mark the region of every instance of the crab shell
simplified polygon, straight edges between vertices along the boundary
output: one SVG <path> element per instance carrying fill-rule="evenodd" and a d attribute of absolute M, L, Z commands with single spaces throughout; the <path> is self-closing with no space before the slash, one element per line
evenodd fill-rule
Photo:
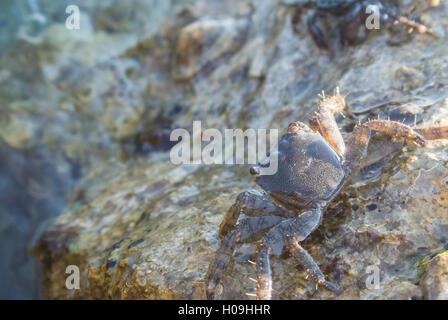
<path fill-rule="evenodd" d="M 277 154 L 270 154 L 278 159 L 278 171 L 272 175 L 266 175 L 256 174 L 260 171 L 255 167 L 251 169 L 251 173 L 256 175 L 256 183 L 258 184 L 283 206 L 290 209 L 300 209 L 305 207 L 309 207 L 312 202 L 321 201 L 329 202 L 335 194 L 337 194 L 343 183 L 346 175 L 342 165 L 343 158 L 327 143 L 321 135 L 310 130 L 307 126 L 300 123 L 290 124 L 288 132 L 279 138 Z"/>

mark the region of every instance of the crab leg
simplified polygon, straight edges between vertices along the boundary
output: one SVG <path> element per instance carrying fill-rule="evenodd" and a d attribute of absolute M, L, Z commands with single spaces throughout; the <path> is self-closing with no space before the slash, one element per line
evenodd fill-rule
<path fill-rule="evenodd" d="M 336 88 L 334 95 L 330 97 L 326 97 L 324 92 L 321 97 L 322 99 L 319 105 L 318 112 L 315 113 L 314 117 L 309 120 L 309 124 L 313 131 L 321 133 L 321 135 L 333 148 L 337 152 L 341 155 L 345 154 L 345 144 L 333 114 L 342 112 L 345 108 L 345 98 L 339 94 L 339 89 Z"/>
<path fill-rule="evenodd" d="M 303 265 L 308 275 L 318 284 L 323 286 L 329 290 L 336 293 L 340 293 L 341 289 L 339 286 L 335 285 L 330 282 L 326 281 L 324 275 L 317 264 L 308 252 L 300 246 L 299 241 L 296 237 L 290 237 L 289 241 L 289 245 L 291 253 L 295 258 L 299 264 Z"/>
<path fill-rule="evenodd" d="M 421 146 L 425 145 L 424 144 L 424 140 L 448 139 L 448 126 L 444 126 L 423 128 L 413 128 L 403 123 L 389 120 L 370 120 L 364 124 L 368 126 L 372 129 L 381 132 L 383 132 L 399 140 L 409 140 L 414 142 Z"/>
<path fill-rule="evenodd" d="M 303 213 L 299 216 L 295 218 L 285 220 L 274 227 L 263 237 L 263 248 L 260 250 L 257 261 L 257 299 L 262 300 L 271 299 L 272 295 L 272 277 L 270 265 L 270 254 L 280 255 L 285 245 L 289 244 L 292 253 L 299 263 L 305 267 L 309 275 L 319 284 L 336 293 L 340 292 L 339 287 L 326 281 L 323 274 L 313 259 L 297 242 L 303 241 L 310 233 L 316 229 L 320 222 L 322 215 L 321 209 L 314 209 Z"/>
<path fill-rule="evenodd" d="M 262 238 L 266 230 L 280 223 L 285 218 L 273 215 L 268 215 L 266 216 L 248 217 L 240 220 L 232 231 L 228 232 L 226 236 L 222 240 L 219 248 L 216 253 L 215 257 L 208 270 L 206 278 L 206 287 L 208 299 L 216 299 L 216 289 L 221 280 L 231 267 L 233 264 L 233 254 L 236 244 L 241 243 L 258 240 Z"/>
<path fill-rule="evenodd" d="M 241 235 L 240 230 L 235 229 L 227 234 L 227 236 L 222 240 L 219 248 L 216 253 L 214 261 L 210 265 L 207 273 L 206 280 L 206 291 L 208 299 L 215 299 L 216 289 L 222 278 L 226 273 L 232 264 L 232 257 L 235 247 L 235 246 Z"/>
<path fill-rule="evenodd" d="M 447 139 L 448 139 L 448 126 L 443 126 L 441 127 L 418 128 L 413 130 L 415 131 L 424 137 L 424 139 L 428 140 Z"/>
<path fill-rule="evenodd" d="M 448 139 L 448 126 L 421 128 L 413 128 L 403 123 L 389 120 L 370 120 L 364 124 L 356 127 L 347 139 L 346 166 L 347 168 L 352 169 L 372 163 L 372 161 L 368 162 L 367 149 L 370 139 L 370 129 L 384 133 L 397 140 L 408 140 L 414 142 L 420 147 L 424 147 L 427 140 Z M 391 144 L 392 152 L 395 148 Z M 387 150 L 385 150 L 383 154 L 387 155 Z"/>
<path fill-rule="evenodd" d="M 258 255 L 257 262 L 257 292 L 256 296 L 257 300 L 271 300 L 272 294 L 272 274 L 270 264 L 270 259 L 271 247 L 265 247 L 260 250 Z"/>
<path fill-rule="evenodd" d="M 239 194 L 234 204 L 230 208 L 226 214 L 220 226 L 219 235 L 221 239 L 225 237 L 228 232 L 233 229 L 239 217 L 241 212 L 248 216 L 273 215 L 288 217 L 290 217 L 291 213 L 274 205 L 259 192 L 252 190 L 250 191 L 246 191 Z"/>
<path fill-rule="evenodd" d="M 371 120 L 367 122 L 366 121 L 365 125 L 376 131 L 382 132 L 398 140 L 407 140 L 412 141 L 418 145 L 422 147 L 425 145 L 425 140 L 422 135 L 417 132 L 411 127 L 407 125 L 400 122 L 388 120 Z"/>
<path fill-rule="evenodd" d="M 366 156 L 369 143 L 371 130 L 367 125 L 356 126 L 352 132 L 347 139 L 347 148 L 345 158 L 345 167 L 351 170 L 355 168 L 359 167 L 361 162 Z"/>

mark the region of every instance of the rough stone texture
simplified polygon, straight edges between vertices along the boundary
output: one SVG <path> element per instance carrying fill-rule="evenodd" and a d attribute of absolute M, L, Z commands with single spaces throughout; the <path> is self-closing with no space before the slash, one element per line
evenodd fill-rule
<path fill-rule="evenodd" d="M 422 295 L 421 288 L 420 288 L 416 285 L 409 282 L 403 282 L 393 288 L 391 292 L 387 295 L 386 299 L 391 300 L 417 300 L 422 299 Z"/>
<path fill-rule="evenodd" d="M 424 296 L 426 299 L 439 300 L 448 300 L 448 251 L 443 253 L 439 254 L 430 260 L 427 264 L 425 268 L 425 274 L 421 280 Z"/>
<path fill-rule="evenodd" d="M 284 128 L 292 121 L 305 120 L 314 112 L 320 91 L 331 92 L 337 85 L 347 97 L 348 117 L 337 117 L 344 136 L 356 123 L 378 115 L 384 118 L 397 106 L 410 103 L 420 110 L 417 126 L 448 125 L 448 71 L 446 38 L 448 6 L 420 9 L 421 19 L 432 26 L 441 37 L 437 39 L 418 34 L 403 39 L 406 29 L 399 26 L 374 32 L 360 45 L 341 48 L 336 29 L 327 32 L 335 51 L 327 56 L 316 47 L 306 29 L 306 19 L 313 11 L 305 11 L 295 31 L 290 23 L 295 9 L 275 1 L 165 1 L 154 9 L 163 17 L 145 29 L 145 39 L 127 35 L 134 25 L 125 19 L 119 24 L 111 24 L 109 18 L 126 9 L 111 5 L 90 16 L 92 27 L 75 39 L 68 40 L 61 24 L 54 24 L 45 31 L 51 35 L 38 44 L 26 44 L 26 52 L 36 57 L 34 67 L 42 82 L 34 84 L 37 95 L 20 99 L 13 95 L 13 81 L 30 85 L 33 71 L 22 75 L 4 58 L 5 71 L 14 76 L 0 82 L 11 84 L 2 90 L 12 99 L 3 101 L 7 112 L 0 134 L 5 144 L 23 149 L 36 144 L 43 144 L 83 164 L 83 175 L 63 212 L 47 230 L 33 251 L 43 267 L 43 291 L 46 298 L 99 298 L 204 299 L 203 279 L 219 242 L 217 235 L 219 223 L 239 192 L 255 186 L 246 166 L 173 165 L 169 160 L 169 133 L 176 127 L 191 129 L 193 120 L 201 120 L 203 128 Z M 274 299 L 404 299 L 421 297 L 419 284 L 422 274 L 421 261 L 448 243 L 448 141 L 434 141 L 425 150 L 408 145 L 388 158 L 360 171 L 327 210 L 324 222 L 303 244 L 329 279 L 338 282 L 346 290 L 337 297 L 305 279 L 303 270 L 286 254 L 272 261 L 274 277 Z M 224 279 L 223 298 L 240 299 L 255 291 L 255 285 L 249 278 L 256 274 L 255 267 L 246 261 L 255 257 L 256 245 L 239 247 L 232 273 Z M 81 290 L 65 290 L 65 267 L 70 264 L 77 264 L 82 272 Z M 372 289 L 366 288 L 367 267 L 375 264 L 380 269 L 380 286 Z"/>

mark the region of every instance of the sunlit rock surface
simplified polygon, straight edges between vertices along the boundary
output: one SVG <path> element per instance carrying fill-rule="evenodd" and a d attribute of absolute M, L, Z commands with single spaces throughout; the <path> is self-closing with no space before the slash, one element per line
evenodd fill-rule
<path fill-rule="evenodd" d="M 439 254 L 429 261 L 427 264 L 424 277 L 422 279 L 422 285 L 425 297 L 425 298 L 435 300 L 448 300 L 448 275 L 447 271 L 448 267 L 448 251 L 443 253 Z"/>
<path fill-rule="evenodd" d="M 357 123 L 380 115 L 383 119 L 399 106 L 412 103 L 417 126 L 448 125 L 448 70 L 446 37 L 448 8 L 443 2 L 438 8 L 421 7 L 418 14 L 440 35 L 439 39 L 419 34 L 409 36 L 403 26 L 372 32 L 361 45 L 343 48 L 339 43 L 337 30 L 326 31 L 335 52 L 329 55 L 318 50 L 307 31 L 306 20 L 313 10 L 305 11 L 294 32 L 291 21 L 296 9 L 278 1 L 132 1 L 133 5 L 150 9 L 152 20 L 117 4 L 85 6 L 86 27 L 78 33 L 68 32 L 62 22 L 49 23 L 41 40 L 35 44 L 19 39 L 14 45 L 21 49 L 19 56 L 3 55 L 0 72 L 2 113 L 0 134 L 1 144 L 22 151 L 40 144 L 69 163 L 80 164 L 82 174 L 59 217 L 48 227 L 33 251 L 42 266 L 42 290 L 44 298 L 204 299 L 204 277 L 219 243 L 217 234 L 219 223 L 239 192 L 256 187 L 246 165 L 174 165 L 169 161 L 170 133 L 175 127 L 191 130 L 193 120 L 201 120 L 203 128 L 277 128 L 282 131 L 291 121 L 306 120 L 315 111 L 320 91 L 330 92 L 337 86 L 347 95 L 348 115 L 337 117 L 344 136 Z M 413 299 L 446 297 L 446 288 L 435 284 L 447 266 L 438 262 L 425 264 L 430 257 L 445 250 L 448 243 L 448 141 L 434 141 L 425 150 L 407 144 L 390 156 L 354 174 L 353 179 L 328 209 L 323 223 L 303 244 L 330 280 L 340 283 L 345 292 L 338 296 L 315 286 L 288 254 L 272 260 L 275 299 Z M 223 299 L 251 299 L 255 289 L 256 267 L 246 261 L 255 259 L 256 245 L 250 244 L 237 249 L 233 271 L 223 281 Z M 81 290 L 66 290 L 66 266 L 75 264 L 81 269 Z M 379 283 L 371 287 L 372 270 L 379 270 Z M 24 72 L 16 61 L 25 61 L 30 67 Z M 400 9 L 405 12 L 410 0 Z"/>

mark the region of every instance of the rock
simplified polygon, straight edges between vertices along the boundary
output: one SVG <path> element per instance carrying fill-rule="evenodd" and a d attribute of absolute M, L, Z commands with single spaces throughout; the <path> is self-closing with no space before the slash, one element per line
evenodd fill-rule
<path fill-rule="evenodd" d="M 227 57 L 235 52 L 243 43 L 246 37 L 248 22 L 245 18 L 237 20 L 228 18 L 219 20 L 203 19 L 192 23 L 183 28 L 180 32 L 176 48 L 173 69 L 173 78 L 181 80 L 187 80 L 196 75 L 199 71 L 205 67 L 211 68 L 215 65 L 219 65 L 220 59 L 224 61 Z"/>
<path fill-rule="evenodd" d="M 428 262 L 425 268 L 425 274 L 421 281 L 421 285 L 423 290 L 424 298 L 432 300 L 448 300 L 448 251 L 437 255 Z"/>
<path fill-rule="evenodd" d="M 446 40 L 417 35 L 406 42 L 390 46 L 387 30 L 374 31 L 361 45 L 343 48 L 338 45 L 337 32 L 329 32 L 336 51 L 328 57 L 319 50 L 308 33 L 304 16 L 294 32 L 291 24 L 294 8 L 272 1 L 200 1 L 190 2 L 160 2 L 155 10 L 162 15 L 156 22 L 132 21 L 132 10 L 110 4 L 99 6 L 90 16 L 92 28 L 70 40 L 62 25 L 53 24 L 45 30 L 53 36 L 37 45 L 16 43 L 18 55 L 2 57 L 1 103 L 12 117 L 3 118 L 1 135 L 8 144 L 22 148 L 41 144 L 81 165 L 83 174 L 61 214 L 46 230 L 33 252 L 42 265 L 43 293 L 45 298 L 204 299 L 204 276 L 220 241 L 216 233 L 223 217 L 240 191 L 256 187 L 247 166 L 173 165 L 169 157 L 169 134 L 175 127 L 191 130 L 192 120 L 202 121 L 202 128 L 273 128 L 283 132 L 290 121 L 305 121 L 316 109 L 319 94 L 324 89 L 328 95 L 337 85 L 347 97 L 348 116 L 336 118 L 345 137 L 358 122 L 374 117 L 397 116 L 397 107 L 412 104 L 413 111 L 401 119 L 416 122 L 418 126 L 448 125 L 447 50 Z M 287 254 L 272 261 L 276 299 L 409 299 L 423 296 L 414 284 L 422 279 L 417 262 L 447 241 L 448 158 L 446 141 L 433 141 L 423 150 L 406 143 L 388 145 L 395 153 L 365 165 L 328 208 L 323 223 L 303 244 L 330 280 L 340 283 L 345 291 L 338 297 L 305 279 L 304 270 Z M 255 285 L 249 278 L 257 274 L 254 266 L 246 261 L 256 258 L 256 244 L 247 244 L 237 249 L 233 271 L 223 279 L 223 299 L 242 299 L 255 291 Z M 64 288 L 67 265 L 77 265 L 81 271 L 81 289 L 73 291 Z M 447 7 L 427 11 L 435 28 L 447 29 Z M 368 285 L 372 270 L 378 269 L 379 283 L 375 288 Z M 149 31 L 140 38 L 140 23 Z"/>
<path fill-rule="evenodd" d="M 417 286 L 409 282 L 403 282 L 397 286 L 387 295 L 386 299 L 389 300 L 419 300 L 422 298 L 422 294 L 421 289 Z"/>
<path fill-rule="evenodd" d="M 25 116 L 18 114 L 10 114 L 7 120 L 3 118 L 4 124 L 0 128 L 0 135 L 2 139 L 11 146 L 20 149 L 25 149 L 33 145 L 33 137 L 35 136 L 37 129 L 32 121 Z"/>

